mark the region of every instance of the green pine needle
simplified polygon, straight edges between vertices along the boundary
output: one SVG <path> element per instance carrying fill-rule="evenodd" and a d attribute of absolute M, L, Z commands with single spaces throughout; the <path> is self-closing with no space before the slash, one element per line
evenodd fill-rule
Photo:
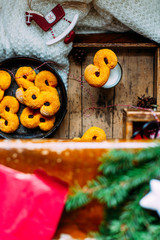
<path fill-rule="evenodd" d="M 131 152 L 125 152 L 121 150 L 118 151 L 114 150 L 112 152 L 111 150 L 108 154 L 104 154 L 100 160 L 102 163 L 99 168 L 99 170 L 103 172 L 104 175 L 119 173 L 133 166 L 133 162 L 134 154 Z"/>
<path fill-rule="evenodd" d="M 74 195 L 69 196 L 66 206 L 67 211 L 68 210 L 76 209 L 85 205 L 92 201 L 93 199 L 97 199 L 101 203 L 105 203 L 107 207 L 106 210 L 106 215 L 103 222 L 100 227 L 99 233 L 95 233 L 96 239 L 103 240 L 160 240 L 160 220 L 158 216 L 152 212 L 142 208 L 139 204 L 140 199 L 149 191 L 149 181 L 152 179 L 160 179 L 160 144 L 158 146 L 137 151 L 129 150 L 125 151 L 121 150 L 113 150 L 102 156 L 100 160 L 101 163 L 99 169 L 101 175 L 89 182 L 82 188 L 76 186 L 74 190 Z"/>
<path fill-rule="evenodd" d="M 81 191 L 80 191 L 75 194 L 77 195 L 71 196 L 72 195 L 69 196 L 67 201 L 66 206 L 65 205 L 67 211 L 74 210 L 89 203 L 91 200 L 88 195 L 88 194 Z"/>

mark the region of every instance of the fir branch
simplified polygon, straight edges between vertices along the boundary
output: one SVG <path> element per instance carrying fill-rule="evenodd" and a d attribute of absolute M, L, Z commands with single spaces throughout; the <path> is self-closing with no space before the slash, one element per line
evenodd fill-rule
<path fill-rule="evenodd" d="M 110 230 L 110 235 L 115 235 L 120 234 L 125 235 L 128 240 L 132 239 L 136 239 L 137 233 L 137 232 L 142 231 L 140 232 L 146 231 L 150 223 L 151 223 L 156 219 L 152 215 L 148 215 L 147 211 L 140 207 L 139 202 L 140 200 L 143 196 L 145 192 L 149 190 L 149 188 L 148 183 L 147 185 L 143 185 L 140 192 L 136 191 L 130 198 L 128 203 L 122 209 L 120 216 L 119 214 L 118 223 L 117 220 L 115 222 L 111 222 L 111 225 L 109 226 Z M 119 225 L 117 229 L 115 229 L 115 225 Z"/>
<path fill-rule="evenodd" d="M 66 207 L 65 205 L 67 211 L 73 210 L 83 206 L 87 204 L 91 201 L 91 198 L 90 198 L 88 193 L 87 192 L 79 191 L 74 195 L 73 196 L 71 195 L 69 196 L 66 203 Z"/>
<path fill-rule="evenodd" d="M 152 147 L 144 149 L 138 152 L 140 153 L 136 154 L 136 159 L 138 163 L 142 163 L 154 160 L 154 161 L 158 159 L 160 159 L 160 146 L 159 143 L 156 147 Z"/>
<path fill-rule="evenodd" d="M 99 168 L 100 172 L 101 170 L 103 174 L 107 176 L 110 174 L 114 174 L 123 172 L 139 165 L 150 161 L 155 160 L 158 158 L 160 158 L 160 148 L 158 145 L 157 147 L 144 149 L 137 152 L 136 153 L 132 150 L 125 151 L 121 150 L 113 150 L 108 153 L 109 154 L 104 154 L 100 159 L 100 160 L 102 163 Z"/>
<path fill-rule="evenodd" d="M 75 195 L 69 197 L 66 205 L 66 209 L 69 210 L 78 208 L 83 206 L 87 204 L 92 200 L 90 199 L 98 199 L 101 203 L 105 203 L 110 207 L 115 206 L 120 203 L 126 199 L 131 189 L 133 189 L 137 187 L 143 183 L 149 182 L 151 178 L 156 178 L 160 177 L 160 170 L 159 166 L 160 164 L 157 160 L 156 164 L 155 162 L 150 162 L 144 165 L 143 167 L 139 168 L 132 169 L 128 171 L 127 175 L 122 175 L 116 176 L 116 175 L 111 179 L 110 180 L 102 176 L 97 177 L 97 180 L 90 181 L 85 187 L 77 191 L 77 193 L 75 190 Z"/>
<path fill-rule="evenodd" d="M 101 172 L 105 175 L 119 173 L 133 166 L 132 160 L 133 162 L 134 154 L 132 152 L 128 152 L 128 151 L 125 152 L 121 150 L 115 151 L 117 150 L 113 150 L 108 153 L 109 154 L 104 154 L 100 159 L 100 160 L 102 163 L 99 168 L 99 171 L 103 171 Z"/>
<path fill-rule="evenodd" d="M 129 193 L 131 189 L 133 189 L 137 187 L 143 183 L 149 183 L 150 179 L 160 177 L 160 167 L 159 169 L 160 164 L 157 162 L 146 163 L 143 167 L 130 170 L 128 171 L 127 175 L 122 175 L 115 177 L 113 183 L 110 185 L 103 186 L 99 185 L 99 189 L 94 192 L 93 193 L 93 198 L 99 199 L 98 200 L 103 203 L 106 203 L 108 207 L 110 207 L 115 206 L 125 200 Z"/>
<path fill-rule="evenodd" d="M 107 207 L 106 218 L 100 228 L 100 232 L 95 235 L 96 239 L 103 240 L 139 240 L 143 239 L 148 240 L 159 240 L 160 232 L 159 220 L 158 216 L 152 214 L 148 211 L 140 207 L 139 201 L 149 189 L 149 181 L 154 178 L 159 180 L 160 176 L 160 146 L 146 149 L 136 152 L 130 151 L 114 150 L 105 155 L 101 159 L 101 164 L 100 168 L 102 175 L 93 180 L 88 182 L 87 185 L 82 188 L 75 188 L 75 195 L 69 196 L 66 207 L 68 210 L 77 208 L 87 204 L 93 199 L 98 199 L 99 202 L 106 203 Z"/>
<path fill-rule="evenodd" d="M 102 187 L 106 188 L 106 185 L 109 184 L 107 179 L 103 176 L 98 176 L 97 179 L 90 181 L 88 181 L 87 185 L 82 188 L 79 187 L 81 186 L 76 186 L 76 188 L 74 188 L 70 191 L 74 193 L 74 195 L 69 195 L 69 196 L 66 203 L 66 210 L 68 211 L 76 209 L 81 207 L 87 204 L 92 201 L 93 197 L 94 196 L 92 196 L 95 191 L 101 189 Z"/>
<path fill-rule="evenodd" d="M 153 240 L 159 240 L 160 238 L 160 225 L 159 224 L 155 225 L 157 224 L 150 224 L 148 228 L 149 231 L 151 235 Z"/>

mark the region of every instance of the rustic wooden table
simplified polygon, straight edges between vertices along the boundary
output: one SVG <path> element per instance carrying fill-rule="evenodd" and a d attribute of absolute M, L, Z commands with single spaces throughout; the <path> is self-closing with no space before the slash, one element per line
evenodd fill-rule
<path fill-rule="evenodd" d="M 70 62 L 70 71 L 68 79 L 68 110 L 65 119 L 54 136 L 54 138 L 58 138 L 71 139 L 75 137 L 81 137 L 83 134 L 89 127 L 94 126 L 101 127 L 106 133 L 108 139 L 117 138 L 123 138 L 123 109 L 126 108 L 125 105 L 136 105 L 137 101 L 137 96 L 140 96 L 144 94 L 147 96 L 153 96 L 157 98 L 157 104 L 160 104 L 160 91 L 158 92 L 160 84 L 160 49 L 157 44 L 139 35 L 132 33 L 125 33 L 121 34 L 78 35 L 74 43 L 74 47 L 82 47 L 86 49 L 88 54 L 86 60 L 80 65 L 76 65 L 71 55 L 69 58 Z M 83 74 L 85 67 L 93 62 L 93 57 L 97 50 L 102 48 L 110 48 L 115 52 L 118 57 L 118 60 L 122 67 L 123 71 L 123 76 L 121 81 L 115 88 L 107 89 L 94 88 L 89 86 L 84 80 Z M 95 111 L 87 111 L 84 115 L 84 111 L 91 107 L 96 107 Z M 105 108 L 109 105 L 115 105 L 115 108 Z M 102 109 L 97 109 L 102 107 Z"/>

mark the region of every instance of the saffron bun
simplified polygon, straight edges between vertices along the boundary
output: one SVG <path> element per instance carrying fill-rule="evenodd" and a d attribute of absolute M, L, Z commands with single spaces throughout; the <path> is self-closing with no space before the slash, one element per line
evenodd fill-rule
<path fill-rule="evenodd" d="M 86 141 L 102 141 L 106 140 L 106 135 L 103 129 L 102 129 L 98 127 L 92 126 L 94 127 L 89 128 L 83 135 L 81 138 L 82 142 L 83 140 Z"/>
<path fill-rule="evenodd" d="M 36 77 L 36 73 L 31 67 L 25 66 L 24 67 L 20 67 L 17 71 L 15 75 L 15 80 L 20 88 L 19 87 L 16 91 L 16 97 L 19 101 L 20 103 L 24 104 L 24 102 L 23 98 L 25 90 L 32 86 L 34 86 L 34 81 Z"/>
<path fill-rule="evenodd" d="M 47 118 L 42 115 L 38 110 L 34 110 L 27 107 L 28 108 L 24 108 L 20 117 L 20 121 L 23 126 L 30 129 L 34 129 L 34 128 L 38 127 L 43 131 L 48 131 L 53 128 L 55 121 L 55 116 L 51 117 L 52 118 Z"/>
<path fill-rule="evenodd" d="M 17 71 L 15 75 L 15 79 L 18 85 L 18 86 L 23 88 L 28 89 L 29 87 L 34 85 L 34 83 L 33 83 L 36 77 L 36 73 L 35 72 L 31 67 L 25 66 L 24 67 L 20 67 Z"/>
<path fill-rule="evenodd" d="M 21 87 L 17 89 L 15 94 L 18 101 L 22 104 L 24 104 L 24 94 L 25 90 Z"/>
<path fill-rule="evenodd" d="M 54 90 L 58 83 L 56 76 L 51 72 L 46 70 L 42 70 L 44 71 L 40 71 L 36 76 L 35 81 L 35 86 L 39 88 L 41 92 L 42 91 L 54 91 Z"/>
<path fill-rule="evenodd" d="M 1 102 L 0 105 L 0 130 L 6 133 L 12 133 L 18 129 L 19 125 L 19 120 L 17 114 L 17 113 L 19 109 L 19 103 L 15 97 L 9 96 L 5 96 Z"/>
<path fill-rule="evenodd" d="M 79 141 L 77 142 L 82 141 L 103 141 L 107 139 L 104 130 L 98 127 L 92 126 L 94 127 L 89 128 L 83 135 L 80 139 L 80 137 L 76 137 L 71 140 L 73 141 Z"/>
<path fill-rule="evenodd" d="M 51 92 L 43 91 L 41 92 L 39 88 L 35 86 L 27 89 L 24 94 L 24 101 L 25 105 L 33 109 L 40 109 L 40 112 L 43 116 L 50 117 L 56 114 L 58 111 L 60 107 L 60 104 L 59 97 L 56 92 Z"/>
<path fill-rule="evenodd" d="M 110 74 L 110 70 L 114 68 L 117 64 L 118 60 L 116 55 L 112 50 L 108 49 L 102 49 L 98 51 L 97 51 L 94 57 L 93 64 L 88 65 L 85 69 L 84 73 L 84 77 L 88 84 L 94 87 L 102 87 L 108 80 Z"/>
<path fill-rule="evenodd" d="M 0 101 L 3 99 L 5 90 L 7 90 L 10 86 L 11 82 L 11 78 L 10 74 L 6 71 L 2 70 L 0 70 Z"/>

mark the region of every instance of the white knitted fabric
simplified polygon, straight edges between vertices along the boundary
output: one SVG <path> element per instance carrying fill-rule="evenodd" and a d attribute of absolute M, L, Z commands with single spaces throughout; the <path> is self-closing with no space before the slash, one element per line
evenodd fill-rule
<path fill-rule="evenodd" d="M 79 20 L 75 30 L 80 33 L 97 32 L 108 32 L 106 31 L 122 32 L 131 29 L 159 43 L 160 43 L 160 0 L 106 0 L 74 0 L 74 3 L 68 0 L 68 6 L 64 4 L 65 14 L 65 18 L 71 21 L 77 12 L 79 15 Z M 72 43 L 68 44 L 69 45 L 64 44 L 63 40 L 50 46 L 45 45 L 47 41 L 53 38 L 51 31 L 45 32 L 41 30 L 33 20 L 30 26 L 27 26 L 25 22 L 25 12 L 29 10 L 27 0 L 8 0 L 6 1 L 0 0 L 0 59 L 2 60 L 8 57 L 14 56 L 16 55 L 31 56 L 47 61 L 52 60 L 59 64 L 60 69 L 57 69 L 62 77 L 67 89 L 67 76 L 69 69 L 68 55 L 72 48 Z M 32 8 L 36 11 L 38 11 L 45 15 L 58 3 L 64 3 L 64 0 L 32 0 L 33 4 Z M 53 28 L 53 32 L 56 37 L 64 31 L 69 24 L 69 23 L 61 19 Z M 78 2 L 82 3 L 83 7 L 81 8 Z M 72 4 L 76 6 L 73 9 L 70 5 Z"/>
<path fill-rule="evenodd" d="M 143 35 L 159 43 L 160 43 L 160 0 L 115 0 L 117 1 L 109 0 L 93 0 L 93 4 L 95 8 L 100 14 L 102 16 L 107 19 L 109 13 L 131 29 L 138 33 Z"/>
<path fill-rule="evenodd" d="M 92 2 L 90 5 L 90 10 L 87 16 L 83 19 L 79 21 L 77 25 L 76 30 L 79 33 L 96 33 L 112 31 L 113 32 L 122 32 L 127 31 L 130 29 L 121 23 L 109 13 L 105 15 L 105 17 L 100 15 L 96 7 L 95 9 Z"/>
<path fill-rule="evenodd" d="M 54 61 L 61 67 L 57 69 L 60 75 L 61 75 L 67 89 L 67 76 L 69 69 L 69 63 L 67 57 L 72 47 L 72 43 L 67 45 L 62 41 L 52 45 L 48 46 L 46 44 L 47 41 L 53 39 L 51 32 L 52 31 L 44 32 L 33 20 L 30 26 L 27 26 L 25 22 L 25 11 L 29 10 L 27 0 L 10 0 L 4 1 L 0 0 L 0 38 L 0 57 L 2 61 L 5 58 L 11 57 L 17 55 L 26 56 L 30 56 L 38 58 L 42 60 L 49 61 Z M 46 15 L 57 3 L 47 0 L 39 1 L 41 0 L 36 0 L 34 6 L 35 10 L 40 12 Z M 59 36 L 69 25 L 69 23 L 63 20 L 61 20 L 52 28 L 55 36 Z M 72 21 L 73 18 L 76 12 L 78 12 L 80 16 L 79 17 L 80 19 L 84 17 L 83 15 L 89 12 L 81 12 L 77 10 L 71 9 L 67 8 L 69 9 L 65 9 L 65 18 Z"/>

